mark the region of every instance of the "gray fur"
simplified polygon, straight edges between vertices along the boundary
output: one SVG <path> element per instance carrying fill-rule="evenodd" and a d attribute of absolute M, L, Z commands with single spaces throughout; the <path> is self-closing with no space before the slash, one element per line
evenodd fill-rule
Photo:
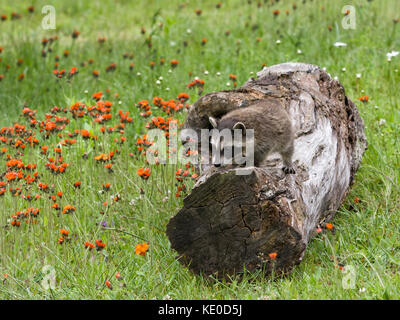
<path fill-rule="evenodd" d="M 236 109 L 224 115 L 219 121 L 214 118 L 210 119 L 210 123 L 217 126 L 218 130 L 239 128 L 254 129 L 254 165 L 259 167 L 269 154 L 276 152 L 280 153 L 282 157 L 284 166 L 283 169 L 286 173 L 294 173 L 292 166 L 292 158 L 294 146 L 294 136 L 291 121 L 283 106 L 278 104 L 261 101 L 247 107 Z"/>

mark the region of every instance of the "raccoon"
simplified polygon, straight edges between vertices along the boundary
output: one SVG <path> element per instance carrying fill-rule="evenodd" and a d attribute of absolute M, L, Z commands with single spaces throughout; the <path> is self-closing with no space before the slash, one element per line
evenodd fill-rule
<path fill-rule="evenodd" d="M 259 167 L 269 154 L 276 152 L 281 154 L 283 162 L 283 166 L 282 170 L 287 174 L 291 174 L 295 173 L 292 164 L 292 158 L 294 147 L 294 136 L 291 121 L 288 114 L 280 104 L 261 101 L 252 105 L 234 110 L 226 114 L 219 120 L 213 117 L 209 117 L 209 121 L 212 127 L 220 131 L 226 129 L 232 130 L 241 129 L 243 134 L 246 129 L 254 129 L 254 165 Z M 224 139 L 219 137 L 215 138 L 211 137 L 211 145 L 220 155 L 220 160 L 223 159 L 224 148 L 231 147 L 231 145 L 224 145 Z"/>

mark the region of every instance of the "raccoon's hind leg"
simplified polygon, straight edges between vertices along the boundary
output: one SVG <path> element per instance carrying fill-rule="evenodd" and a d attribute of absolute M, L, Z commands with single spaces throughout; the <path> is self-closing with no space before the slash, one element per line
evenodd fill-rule
<path fill-rule="evenodd" d="M 292 157 L 294 149 L 293 144 L 293 143 L 283 151 L 280 152 L 282 157 L 283 162 L 283 166 L 282 170 L 286 173 L 284 174 L 294 174 L 295 172 L 295 171 L 292 164 Z"/>

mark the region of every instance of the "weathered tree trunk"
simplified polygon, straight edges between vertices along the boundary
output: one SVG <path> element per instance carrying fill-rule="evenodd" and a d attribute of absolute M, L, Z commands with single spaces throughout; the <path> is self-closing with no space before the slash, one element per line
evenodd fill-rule
<path fill-rule="evenodd" d="M 231 110 L 244 107 L 257 100 L 278 100 L 291 116 L 295 134 L 295 149 L 293 159 L 296 174 L 287 175 L 282 172 L 280 156 L 272 155 L 266 160 L 265 166 L 253 169 L 250 175 L 236 175 L 237 171 L 245 168 L 210 168 L 203 173 L 191 192 L 184 200 L 184 205 L 177 215 L 171 219 L 167 227 L 167 232 L 172 248 L 178 252 L 180 261 L 196 273 L 230 275 L 243 271 L 244 267 L 251 272 L 261 267 L 268 273 L 273 270 L 277 273 L 288 272 L 301 261 L 307 245 L 317 226 L 330 220 L 343 201 L 351 185 L 367 145 L 362 120 L 354 103 L 346 97 L 342 85 L 316 66 L 297 63 L 286 63 L 267 68 L 258 73 L 258 80 L 251 79 L 239 89 L 208 94 L 198 100 L 190 109 L 185 127 L 198 130 L 209 127 L 208 116 L 220 117 Z"/>

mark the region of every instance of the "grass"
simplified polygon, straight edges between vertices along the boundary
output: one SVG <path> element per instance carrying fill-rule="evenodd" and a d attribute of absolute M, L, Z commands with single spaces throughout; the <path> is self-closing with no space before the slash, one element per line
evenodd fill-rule
<path fill-rule="evenodd" d="M 297 10 L 292 9 L 293 1 L 259 1 L 225 1 L 218 10 L 215 1 L 97 1 L 54 2 L 56 13 L 56 30 L 43 30 L 41 9 L 48 1 L 20 1 L 2 0 L 0 14 L 6 14 L 9 19 L 0 22 L 0 72 L 4 77 L 0 82 L 0 127 L 11 126 L 16 122 L 29 127 L 29 120 L 21 116 L 24 105 L 37 111 L 36 119 L 40 122 L 53 106 L 68 107 L 79 101 L 90 106 L 95 104 L 91 94 L 102 91 L 104 100 L 112 101 L 113 119 L 105 124 L 107 128 L 119 123 L 118 110 L 129 111 L 134 122 L 126 124 L 124 133 L 101 134 L 98 124 L 89 115 L 74 120 L 69 113 L 59 115 L 71 119 L 65 129 L 44 139 L 38 125 L 34 128 L 40 145 L 26 147 L 21 155 L 15 146 L 3 144 L 7 151 L 1 156 L 0 173 L 6 173 L 7 154 L 27 164 L 37 164 L 38 178 L 29 185 L 23 180 L 6 184 L 6 193 L 0 197 L 0 299 L 210 299 L 400 299 L 400 236 L 398 230 L 400 215 L 399 97 L 398 93 L 400 57 L 393 57 L 389 63 L 385 54 L 400 48 L 398 15 L 400 4 L 397 0 L 367 1 L 297 1 Z M 324 67 L 344 85 L 348 97 L 356 102 L 365 124 L 369 145 L 352 190 L 333 221 L 335 232 L 324 232 L 311 240 L 302 263 L 287 277 L 277 279 L 265 278 L 260 274 L 245 274 L 243 281 L 216 282 L 194 275 L 176 261 L 165 233 L 166 224 L 182 205 L 182 197 L 176 197 L 175 171 L 183 165 L 148 166 L 137 148 L 136 140 L 146 133 L 145 125 L 151 119 L 142 117 L 136 105 L 139 100 L 152 100 L 155 95 L 169 101 L 183 91 L 190 95 L 189 104 L 199 99 L 198 92 L 185 87 L 196 76 L 205 81 L 204 93 L 234 88 L 228 74 L 236 74 L 238 87 L 262 67 L 287 61 L 307 62 Z M 63 162 L 70 164 L 65 173 L 56 175 L 45 169 L 48 157 L 57 157 L 53 149 L 75 129 L 86 129 L 99 138 L 85 140 L 79 133 L 73 146 L 62 147 Z M 356 9 L 356 30 L 343 30 L 341 8 L 350 2 Z M 13 214 L 31 207 L 41 209 L 34 225 L 34 218 L 23 219 L 20 227 L 11 226 Z M 120 149 L 113 159 L 113 173 L 109 171 L 93 157 Z M 56 201 L 61 208 L 71 204 L 77 209 L 73 214 L 63 214 L 51 207 L 54 202 L 48 196 L 63 193 Z M 74 65 L 80 72 L 70 79 L 57 79 L 52 71 L 56 69 L 69 71 Z M 55 288 L 47 290 L 41 285 L 49 276 L 44 266 L 49 266 L 55 274 Z M 59 38 L 51 44 L 52 51 L 42 57 L 41 39 L 55 36 Z M 102 240 L 107 246 L 101 251 L 85 249 L 84 241 Z M 149 247 L 144 256 L 135 254 L 136 245 L 148 241 Z M 342 282 L 355 272 L 355 288 L 345 289 Z M 136 171 L 149 166 L 152 170 L 149 180 L 143 180 Z M 60 228 L 69 230 L 69 241 L 59 244 Z M 167 116 L 162 110 L 152 106 L 153 116 Z M 49 184 L 49 193 L 39 190 L 38 182 Z M 185 111 L 172 115 L 182 123 L 185 118 Z M 104 183 L 111 183 L 111 191 L 100 193 Z M 104 70 L 113 62 L 118 66 L 112 73 Z M 11 12 L 21 13 L 21 19 L 10 20 Z M 29 195 L 41 197 L 30 202 L 20 196 Z M 21 188 L 21 195 L 13 196 L 10 189 Z M 180 61 L 176 69 L 169 66 L 172 59 Z M 70 36 L 75 29 L 81 32 L 76 40 Z M 333 47 L 338 41 L 347 43 L 347 47 Z M 368 95 L 369 101 L 363 104 L 357 99 Z M 40 152 L 43 145 L 49 146 L 46 156 Z M 187 178 L 186 186 L 189 191 L 194 182 Z M 124 144 L 114 141 L 122 136 L 126 137 Z M 29 13 L 27 7 L 33 4 L 36 11 Z M 81 182 L 81 189 L 73 187 L 76 180 Z M 116 202 L 110 198 L 117 194 L 122 198 Z M 115 279 L 117 271 L 123 278 L 122 282 Z M 134 54 L 132 59 L 123 57 L 124 53 Z M 99 225 L 103 220 L 109 225 L 108 229 Z M 103 45 L 97 41 L 100 37 L 107 38 Z M 105 284 L 106 280 L 111 281 L 112 291 Z M 92 74 L 93 70 L 100 72 L 96 79 Z M 145 41 L 150 35 L 152 47 Z M 279 15 L 272 14 L 275 9 L 281 10 Z M 202 9 L 199 17 L 194 9 Z M 54 67 L 57 54 L 59 66 Z M 24 59 L 18 67 L 17 59 Z M 0 181 L 8 181 L 4 174 Z M 23 72 L 24 80 L 17 79 Z M 341 270 L 341 265 L 352 266 Z M 141 35 L 141 27 L 147 30 Z"/>

